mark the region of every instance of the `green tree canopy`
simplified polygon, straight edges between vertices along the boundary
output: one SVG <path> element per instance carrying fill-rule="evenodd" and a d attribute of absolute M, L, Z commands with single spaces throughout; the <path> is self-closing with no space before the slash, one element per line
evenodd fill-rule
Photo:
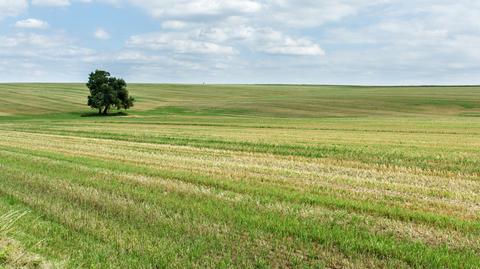
<path fill-rule="evenodd" d="M 90 95 L 88 97 L 88 105 L 93 108 L 98 109 L 99 113 L 107 114 L 109 110 L 113 108 L 122 109 L 128 109 L 134 105 L 135 99 L 129 95 L 126 82 L 123 79 L 112 77 L 109 72 L 101 70 L 97 70 L 90 74 L 88 83 L 86 84 L 90 91 Z"/>

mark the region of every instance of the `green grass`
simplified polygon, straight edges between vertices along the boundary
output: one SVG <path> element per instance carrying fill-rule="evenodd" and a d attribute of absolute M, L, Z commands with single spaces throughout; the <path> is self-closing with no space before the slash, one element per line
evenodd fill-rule
<path fill-rule="evenodd" d="M 27 211 L 11 211 L 0 215 L 0 268 L 4 269 L 17 268 L 31 269 L 56 268 L 63 265 L 61 264 L 57 264 L 46 261 L 40 256 L 28 252 L 24 250 L 21 244 L 11 238 L 12 234 L 17 232 L 16 226 L 17 222 L 27 214 Z"/>
<path fill-rule="evenodd" d="M 127 115 L 114 117 L 84 117 L 91 111 L 84 105 L 88 91 L 80 84 L 0 84 L 0 213 L 27 210 L 31 212 L 16 223 L 17 233 L 11 236 L 28 250 L 70 268 L 379 268 L 480 268 L 480 107 L 480 87 L 372 87 L 272 85 L 130 85 L 130 92 L 139 102 Z"/>

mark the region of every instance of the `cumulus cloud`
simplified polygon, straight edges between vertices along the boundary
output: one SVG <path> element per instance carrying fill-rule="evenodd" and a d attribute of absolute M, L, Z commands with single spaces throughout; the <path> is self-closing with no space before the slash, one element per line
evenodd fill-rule
<path fill-rule="evenodd" d="M 96 54 L 94 50 L 78 46 L 75 44 L 74 40 L 65 35 L 53 34 L 21 33 L 7 35 L 0 35 L 0 60 L 1 58 L 0 68 L 5 67 L 3 72 L 0 73 L 0 80 L 7 81 L 71 81 L 74 73 L 78 72 L 84 77 L 82 67 L 87 64 L 87 60 Z"/>
<path fill-rule="evenodd" d="M 70 1 L 68 0 L 32 0 L 32 4 L 34 5 L 43 6 L 68 6 L 70 5 Z"/>
<path fill-rule="evenodd" d="M 19 28 L 34 29 L 44 29 L 48 28 L 49 24 L 45 21 L 40 20 L 38 19 L 31 18 L 27 19 L 18 21 L 15 23 L 15 27 Z"/>
<path fill-rule="evenodd" d="M 379 0 L 215 0 L 31 0 L 33 5 L 75 8 L 80 1 L 85 5 L 112 4 L 127 20 L 132 8 L 143 12 L 149 18 L 145 28 L 127 29 L 121 33 L 127 40 L 111 36 L 107 31 L 100 29 L 93 33 L 97 39 L 118 39 L 109 43 L 124 44 L 103 58 L 104 53 L 74 56 L 90 62 L 111 62 L 112 66 L 133 66 L 128 70 L 159 72 L 167 72 L 173 77 L 188 70 L 196 70 L 198 74 L 227 77 L 229 73 L 250 78 L 254 75 L 272 78 L 274 73 L 286 79 L 290 77 L 313 78 L 320 82 L 336 82 L 329 79 L 337 78 L 340 82 L 349 83 L 375 81 L 375 77 L 384 82 L 423 82 L 434 77 L 449 78 L 466 74 L 475 74 L 480 68 L 480 23 L 478 19 L 479 1 L 465 0 L 423 0 L 419 1 Z M 48 29 L 43 36 L 1 36 L 4 50 L 14 52 L 10 55 L 22 54 L 15 46 L 26 47 L 30 43 L 32 47 L 42 48 L 41 43 L 49 43 L 48 36 L 54 34 L 57 29 Z M 0 0 L 0 19 L 19 15 L 28 10 L 28 0 Z M 44 29 L 40 22 L 31 19 L 16 22 L 16 32 L 26 28 Z M 56 49 L 65 52 L 61 47 L 42 47 L 47 51 Z M 66 42 L 64 48 L 72 48 L 72 43 Z M 79 34 L 78 40 L 90 40 Z M 96 47 L 98 42 L 92 42 L 91 47 Z M 73 33 L 76 29 L 64 29 Z"/>
<path fill-rule="evenodd" d="M 277 55 L 308 56 L 321 56 L 325 54 L 324 50 L 315 42 L 307 38 L 295 38 L 269 28 L 259 28 L 243 25 L 231 26 L 226 25 L 211 28 L 207 27 L 195 28 L 189 31 L 152 33 L 148 34 L 132 36 L 127 42 L 127 46 L 131 47 L 152 49 L 159 50 L 170 50 L 179 53 L 222 54 L 230 55 L 237 54 L 240 49 L 245 48 L 255 52 Z"/>
<path fill-rule="evenodd" d="M 128 2 L 145 10 L 153 16 L 160 19 L 173 18 L 196 21 L 205 19 L 205 17 L 216 18 L 222 18 L 236 16 L 251 16 L 251 20 L 274 23 L 279 23 L 291 27 L 313 27 L 325 24 L 331 22 L 336 22 L 359 13 L 373 6 L 387 2 L 383 0 L 373 0 L 369 1 L 357 0 L 299 0 L 295 1 L 289 0 L 231 0 L 227 1 L 219 0 L 163 0 L 159 1 L 143 0 L 128 0 Z"/>
<path fill-rule="evenodd" d="M 177 30 L 185 28 L 187 25 L 187 23 L 183 21 L 175 20 L 168 20 L 163 22 L 162 21 L 161 27 L 165 29 L 177 29 Z"/>
<path fill-rule="evenodd" d="M 94 33 L 94 37 L 101 40 L 105 40 L 110 39 L 110 33 L 105 30 L 101 28 L 98 28 Z"/>
<path fill-rule="evenodd" d="M 153 33 L 151 34 L 147 34 L 132 36 L 127 42 L 128 47 L 149 49 L 152 50 L 165 50 L 177 53 L 190 54 L 217 54 L 232 55 L 238 53 L 232 46 L 227 46 L 204 40 L 196 40 L 192 38 L 187 34 L 175 33 Z"/>
<path fill-rule="evenodd" d="M 33 57 L 50 57 L 55 58 L 63 56 L 74 56 L 85 55 L 91 52 L 92 50 L 76 46 L 72 40 L 65 36 L 61 35 L 53 35 L 30 33 L 18 33 L 11 35 L 0 35 L 0 48 L 9 49 L 1 52 L 2 55 L 7 55 L 11 56 L 15 54 L 18 55 L 29 55 Z"/>
<path fill-rule="evenodd" d="M 16 16 L 20 14 L 25 11 L 28 7 L 28 2 L 25 0 L 0 0 L 0 20 L 6 17 L 12 16 Z"/>
<path fill-rule="evenodd" d="M 268 1 L 269 12 L 275 21 L 291 27 L 311 27 L 321 25 L 325 23 L 338 21 L 348 16 L 355 14 L 359 9 L 365 5 L 364 3 L 370 1 L 340 1 L 318 0 L 282 1 L 284 0 L 270 0 Z"/>
<path fill-rule="evenodd" d="M 227 1 L 219 0 L 164 0 L 160 1 L 142 0 L 130 0 L 129 2 L 144 9 L 156 18 L 196 18 L 201 17 L 216 16 L 220 17 L 229 16 L 236 14 L 243 14 L 254 13 L 261 10 L 262 6 L 258 1 L 250 0 L 231 0 Z"/>
<path fill-rule="evenodd" d="M 258 50 L 271 54 L 291 55 L 296 56 L 321 56 L 325 55 L 325 51 L 319 45 L 308 39 L 304 38 L 295 39 L 291 37 L 286 36 L 281 33 L 273 31 L 267 31 L 264 37 L 258 40 Z"/>

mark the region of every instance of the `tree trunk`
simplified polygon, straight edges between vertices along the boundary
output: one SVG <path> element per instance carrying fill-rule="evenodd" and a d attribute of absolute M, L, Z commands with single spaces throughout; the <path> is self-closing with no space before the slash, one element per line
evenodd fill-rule
<path fill-rule="evenodd" d="M 101 114 L 102 112 L 102 108 L 100 106 L 98 114 Z"/>
<path fill-rule="evenodd" d="M 103 112 L 104 115 L 107 115 L 109 107 L 110 106 L 106 106 Z"/>

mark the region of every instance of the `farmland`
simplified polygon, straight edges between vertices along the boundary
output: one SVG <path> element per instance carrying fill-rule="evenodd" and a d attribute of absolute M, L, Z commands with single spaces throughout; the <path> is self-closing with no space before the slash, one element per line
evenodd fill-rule
<path fill-rule="evenodd" d="M 85 114 L 91 112 L 85 105 L 88 90 L 81 84 L 0 84 L 0 215 L 13 211 L 29 211 L 16 224 L 15 230 L 10 236 L 30 252 L 69 268 L 377 268 L 479 268 L 480 261 L 480 87 L 377 87 L 266 85 L 164 85 L 134 84 L 128 89 L 137 100 L 136 106 L 126 116 L 96 117 Z"/>

